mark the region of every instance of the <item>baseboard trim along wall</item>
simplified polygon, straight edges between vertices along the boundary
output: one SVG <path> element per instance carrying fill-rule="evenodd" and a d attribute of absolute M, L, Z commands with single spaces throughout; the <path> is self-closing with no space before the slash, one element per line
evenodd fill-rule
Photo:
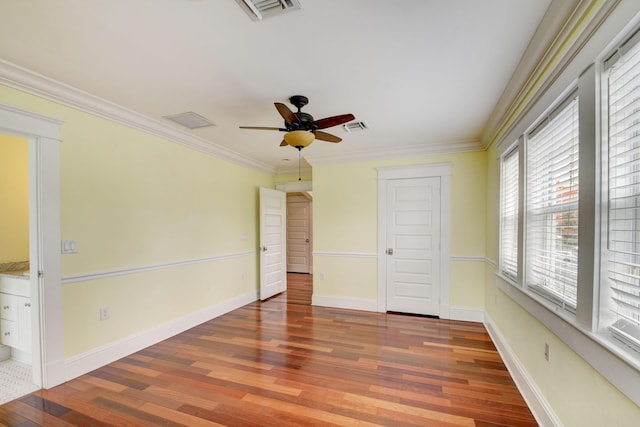
<path fill-rule="evenodd" d="M 491 338 L 504 362 L 516 385 L 529 407 L 540 426 L 550 426 L 563 427 L 562 423 L 549 404 L 541 391 L 527 372 L 518 358 L 499 331 L 495 328 L 493 320 L 485 312 L 484 319 L 484 324 Z"/>
<path fill-rule="evenodd" d="M 246 293 L 166 323 L 157 326 L 149 330 L 135 334 L 113 343 L 108 344 L 87 352 L 69 358 L 64 361 L 65 381 L 71 380 L 110 363 L 178 334 L 198 325 L 255 301 L 259 298 L 257 290 Z"/>
<path fill-rule="evenodd" d="M 314 293 L 312 296 L 312 305 L 317 306 L 365 311 L 370 311 L 374 312 L 377 311 L 377 299 L 372 299 L 349 297 L 341 297 L 330 295 L 319 295 Z"/>
<path fill-rule="evenodd" d="M 376 312 L 378 311 L 378 303 L 377 299 L 373 299 L 349 297 L 342 297 L 330 295 L 323 295 L 313 294 L 312 299 L 312 305 L 317 306 Z M 475 308 L 463 307 L 447 307 L 446 313 L 442 313 L 441 318 L 445 319 L 462 321 L 483 322 L 485 317 L 483 310 Z"/>
<path fill-rule="evenodd" d="M 478 322 L 482 323 L 485 317 L 483 309 L 472 308 L 468 307 L 459 307 L 451 306 L 449 309 L 449 315 L 447 318 L 451 320 L 464 321 L 474 322 Z M 441 318 L 445 318 L 442 315 Z"/>

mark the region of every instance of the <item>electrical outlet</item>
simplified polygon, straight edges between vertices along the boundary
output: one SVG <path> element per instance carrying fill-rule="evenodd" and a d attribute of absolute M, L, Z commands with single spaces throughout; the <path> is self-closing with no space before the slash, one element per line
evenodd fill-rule
<path fill-rule="evenodd" d="M 109 319 L 110 317 L 110 312 L 108 307 L 101 307 L 100 310 L 100 321 L 104 321 Z"/>
<path fill-rule="evenodd" d="M 550 360 L 550 347 L 548 343 L 545 343 L 544 350 L 544 357 L 547 362 L 551 361 Z"/>

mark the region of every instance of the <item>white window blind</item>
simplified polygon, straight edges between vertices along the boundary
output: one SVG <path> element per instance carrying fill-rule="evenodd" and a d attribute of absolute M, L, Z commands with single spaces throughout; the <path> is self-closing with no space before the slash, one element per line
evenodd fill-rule
<path fill-rule="evenodd" d="M 578 115 L 578 97 L 573 95 L 557 108 L 528 135 L 526 146 L 526 207 L 527 211 L 526 224 L 526 283 L 528 288 L 566 309 L 575 312 L 577 295 L 578 225 L 578 200 L 579 196 L 578 179 L 579 128 Z"/>
<path fill-rule="evenodd" d="M 502 274 L 516 281 L 518 272 L 518 209 L 519 175 L 519 151 L 517 148 L 512 151 L 502 158 L 501 169 L 500 196 L 500 268 Z"/>
<path fill-rule="evenodd" d="M 608 246 L 607 268 L 609 307 L 615 315 L 611 328 L 613 335 L 640 351 L 640 41 L 637 33 L 635 38 L 626 43 L 614 56 L 607 61 L 608 107 Z"/>

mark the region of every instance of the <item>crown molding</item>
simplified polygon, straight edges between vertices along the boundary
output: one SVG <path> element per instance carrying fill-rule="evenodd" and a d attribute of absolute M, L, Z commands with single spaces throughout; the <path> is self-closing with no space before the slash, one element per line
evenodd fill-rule
<path fill-rule="evenodd" d="M 365 152 L 359 152 L 343 153 L 336 155 L 330 155 L 318 156 L 308 155 L 304 158 L 313 166 L 337 163 L 353 162 L 382 159 L 387 159 L 409 157 L 442 154 L 449 154 L 465 152 L 484 151 L 485 147 L 480 140 L 464 140 L 462 141 L 456 141 L 429 143 L 396 147 L 387 149 L 373 150 L 369 150 Z"/>
<path fill-rule="evenodd" d="M 263 172 L 273 175 L 277 171 L 274 167 L 265 163 L 247 158 L 240 154 L 212 142 L 204 138 L 182 131 L 160 121 L 63 83 L 4 60 L 0 59 L 0 84 L 68 106 L 79 110 L 171 141 L 192 149 L 211 155 Z"/>
<path fill-rule="evenodd" d="M 586 0 L 553 0 L 506 88 L 490 117 L 482 137 L 482 143 L 485 149 L 494 143 L 500 144 L 503 138 L 510 133 L 520 120 L 540 98 L 572 61 L 621 0 L 602 0 L 598 1 Z"/>

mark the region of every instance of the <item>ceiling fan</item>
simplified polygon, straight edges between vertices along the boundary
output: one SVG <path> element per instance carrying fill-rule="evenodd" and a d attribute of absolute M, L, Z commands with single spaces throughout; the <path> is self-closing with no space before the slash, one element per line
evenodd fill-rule
<path fill-rule="evenodd" d="M 355 119 L 354 114 L 345 114 L 316 120 L 309 114 L 301 111 L 301 108 L 308 104 L 308 98 L 301 95 L 295 95 L 290 97 L 290 103 L 297 108 L 297 112 L 293 112 L 289 107 L 282 103 L 274 103 L 277 110 L 284 120 L 284 127 L 268 127 L 240 126 L 241 129 L 268 130 L 273 130 L 286 132 L 280 146 L 285 146 L 290 145 L 300 150 L 312 143 L 314 139 L 337 143 L 343 140 L 339 137 L 321 130 L 335 126 L 340 125 Z"/>

